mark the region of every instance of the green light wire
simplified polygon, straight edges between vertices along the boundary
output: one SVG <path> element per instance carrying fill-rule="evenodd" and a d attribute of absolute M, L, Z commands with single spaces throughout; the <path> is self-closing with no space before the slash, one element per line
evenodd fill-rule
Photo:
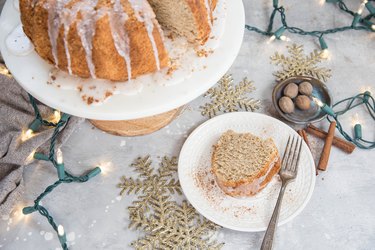
<path fill-rule="evenodd" d="M 65 183 L 69 183 L 76 182 L 81 183 L 86 182 L 97 175 L 101 172 L 100 168 L 96 167 L 87 174 L 80 176 L 75 176 L 64 170 L 65 176 L 63 179 L 59 179 L 54 183 L 46 188 L 34 201 L 34 205 L 23 209 L 23 214 L 30 214 L 37 211 L 48 220 L 49 224 L 50 224 L 57 234 L 60 241 L 61 246 L 64 250 L 68 249 L 65 235 L 61 236 L 58 232 L 58 227 L 53 218 L 49 213 L 47 209 L 40 204 L 41 201 L 57 187 L 61 184 Z M 55 149 L 56 141 L 59 135 L 64 129 L 68 123 L 71 115 L 66 114 L 62 114 L 60 121 L 56 123 L 52 123 L 43 119 L 40 113 L 34 97 L 29 95 L 30 102 L 34 110 L 35 114 L 35 119 L 40 121 L 40 124 L 45 126 L 54 127 L 54 131 L 51 138 L 49 152 L 49 156 L 39 153 L 35 153 L 34 158 L 40 160 L 51 162 L 56 169 L 58 165 L 55 154 L 56 150 Z"/>
<path fill-rule="evenodd" d="M 332 34 L 345 31 L 352 30 L 362 31 L 375 32 L 371 27 L 372 23 L 368 20 L 375 17 L 375 13 L 371 13 L 363 18 L 356 13 L 350 10 L 342 0 L 336 0 L 332 2 L 337 4 L 341 10 L 351 15 L 354 19 L 358 20 L 358 25 L 355 21 L 349 26 L 345 26 L 324 30 L 320 30 L 306 31 L 301 28 L 287 25 L 285 10 L 283 6 L 278 7 L 278 1 L 274 1 L 272 14 L 270 16 L 269 23 L 267 29 L 263 30 L 254 26 L 248 25 L 246 23 L 245 27 L 247 30 L 255 32 L 266 36 L 270 36 L 274 35 L 273 29 L 276 13 L 280 15 L 282 26 L 287 31 L 294 34 L 306 36 L 310 36 L 318 38 L 323 42 L 323 36 L 328 34 Z M 368 0 L 372 2 L 375 0 Z"/>
<path fill-rule="evenodd" d="M 375 141 L 371 141 L 360 138 L 352 137 L 346 132 L 344 130 L 338 118 L 339 116 L 343 115 L 349 111 L 353 109 L 362 105 L 365 105 L 366 109 L 375 123 L 375 99 L 372 97 L 370 92 L 366 91 L 365 93 L 359 94 L 353 97 L 347 98 L 338 102 L 331 107 L 335 108 L 346 103 L 347 103 L 344 108 L 335 112 L 335 116 L 328 116 L 329 121 L 335 120 L 337 124 L 336 127 L 339 131 L 345 138 L 347 140 L 353 143 L 358 147 L 362 149 L 371 149 L 375 148 Z M 373 129 L 375 126 L 372 126 Z"/>
<path fill-rule="evenodd" d="M 362 31 L 375 32 L 370 26 L 375 24 L 369 21 L 375 17 L 375 7 L 371 2 L 375 2 L 375 0 L 368 0 L 366 7 L 369 11 L 371 13 L 363 17 L 357 13 L 349 9 L 343 0 L 326 0 L 326 2 L 337 4 L 340 9 L 353 17 L 353 21 L 351 25 L 322 30 L 306 31 L 298 27 L 289 26 L 286 20 L 286 16 L 284 7 L 278 5 L 278 0 L 273 0 L 273 10 L 270 17 L 267 29 L 265 30 L 246 24 L 245 27 L 247 30 L 255 32 L 265 36 L 271 36 L 275 35 L 276 38 L 280 39 L 281 34 L 276 34 L 273 30 L 274 23 L 276 15 L 279 14 L 282 25 L 282 27 L 277 29 L 277 31 L 283 30 L 282 32 L 287 31 L 293 34 L 305 36 L 310 36 L 318 38 L 322 49 L 326 49 L 327 45 L 323 38 L 325 35 L 352 30 Z M 349 141 L 353 143 L 360 148 L 365 149 L 371 149 L 375 148 L 375 142 L 363 139 L 364 138 L 352 138 L 349 134 L 345 132 L 341 124 L 337 118 L 350 110 L 361 105 L 365 105 L 369 113 L 375 122 L 375 100 L 368 91 L 350 98 L 345 99 L 333 105 L 334 108 L 343 103 L 348 102 L 347 106 L 342 110 L 335 112 L 335 115 L 331 119 L 329 115 L 328 118 L 329 122 L 333 118 L 337 124 L 336 126 L 340 133 Z"/>

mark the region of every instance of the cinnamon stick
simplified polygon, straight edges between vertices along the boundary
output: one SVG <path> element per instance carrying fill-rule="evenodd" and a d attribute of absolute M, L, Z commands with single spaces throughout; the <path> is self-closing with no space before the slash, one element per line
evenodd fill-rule
<path fill-rule="evenodd" d="M 297 132 L 305 142 L 310 150 L 311 154 L 312 153 L 311 148 L 307 135 L 306 131 L 303 128 L 302 130 L 298 130 Z M 316 175 L 318 175 L 318 170 L 315 166 L 316 171 Z"/>
<path fill-rule="evenodd" d="M 336 123 L 334 120 L 330 125 L 323 149 L 318 166 L 318 169 L 324 171 L 326 171 L 328 164 L 329 159 L 333 141 L 334 136 L 336 127 Z"/>
<path fill-rule="evenodd" d="M 342 139 L 335 136 L 334 135 L 333 141 L 333 145 L 345 152 L 350 154 L 351 153 L 353 152 L 356 147 L 353 143 L 348 142 Z M 322 139 L 326 139 L 328 133 L 310 124 L 307 128 L 306 131 L 312 135 Z"/>
<path fill-rule="evenodd" d="M 305 142 L 308 146 L 311 150 L 310 144 L 308 139 L 307 134 L 305 130 L 302 130 L 302 136 Z"/>
<path fill-rule="evenodd" d="M 298 130 L 297 133 L 303 138 L 302 130 Z"/>

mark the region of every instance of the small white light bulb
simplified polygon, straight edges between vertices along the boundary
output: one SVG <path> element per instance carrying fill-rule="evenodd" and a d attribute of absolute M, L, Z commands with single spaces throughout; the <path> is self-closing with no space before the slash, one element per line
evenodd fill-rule
<path fill-rule="evenodd" d="M 360 89 L 360 90 L 362 93 L 366 92 L 366 91 L 371 93 L 372 95 L 373 91 L 371 87 L 372 86 L 362 86 Z"/>
<path fill-rule="evenodd" d="M 63 227 L 64 226 L 60 225 L 58 227 L 58 232 L 59 236 L 64 236 L 65 232 Z"/>
<path fill-rule="evenodd" d="M 34 160 L 34 156 L 36 152 L 36 150 L 33 150 L 30 155 L 26 158 L 25 163 L 25 164 L 29 164 L 30 163 Z"/>
<path fill-rule="evenodd" d="M 60 111 L 56 110 L 54 112 L 54 121 L 58 122 L 61 118 L 61 114 Z"/>
<path fill-rule="evenodd" d="M 320 107 L 323 107 L 324 105 L 322 101 L 315 97 L 312 97 L 313 101 Z"/>
<path fill-rule="evenodd" d="M 63 156 L 62 152 L 60 148 L 58 148 L 56 152 L 56 158 L 57 164 L 63 164 Z"/>
<path fill-rule="evenodd" d="M 356 114 L 352 117 L 352 125 L 353 127 L 358 124 L 362 125 L 362 120 L 360 118 L 358 113 L 354 113 Z"/>
<path fill-rule="evenodd" d="M 103 175 L 106 175 L 111 172 L 112 168 L 112 162 L 108 161 L 109 162 L 103 162 L 99 164 L 99 166 Z"/>
<path fill-rule="evenodd" d="M 22 141 L 25 141 L 33 137 L 33 132 L 34 134 L 33 130 L 29 129 L 25 132 L 24 132 L 21 138 Z"/>
<path fill-rule="evenodd" d="M 323 49 L 321 54 L 321 58 L 326 59 L 329 57 L 329 50 L 327 49 Z"/>
<path fill-rule="evenodd" d="M 362 15 L 363 12 L 365 8 L 365 6 L 368 1 L 366 0 L 364 0 L 359 7 L 358 12 L 357 10 L 357 14 Z"/>
<path fill-rule="evenodd" d="M 267 42 L 267 44 L 269 44 L 273 42 L 276 38 L 275 34 L 274 36 L 273 34 Z"/>
<path fill-rule="evenodd" d="M 281 37 L 280 35 L 280 40 L 287 42 L 291 41 L 290 40 L 290 38 L 286 37 L 288 36 L 283 35 Z"/>
<path fill-rule="evenodd" d="M 32 136 L 33 132 L 31 129 L 29 129 L 25 132 L 25 136 L 29 138 Z"/>

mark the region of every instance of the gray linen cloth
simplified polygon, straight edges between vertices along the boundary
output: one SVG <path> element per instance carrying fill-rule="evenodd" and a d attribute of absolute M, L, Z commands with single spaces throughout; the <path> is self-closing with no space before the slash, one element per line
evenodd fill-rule
<path fill-rule="evenodd" d="M 0 15 L 1 13 L 6 0 L 0 0 Z M 0 54 L 0 63 L 3 63 L 3 59 L 1 53 Z"/>
<path fill-rule="evenodd" d="M 22 132 L 35 118 L 33 109 L 30 103 L 27 93 L 20 87 L 16 81 L 12 79 L 0 74 L 0 216 L 9 214 L 16 203 L 21 198 L 25 188 L 23 178 L 23 173 L 26 160 L 33 150 L 38 149 L 38 152 L 48 152 L 49 144 L 49 140 L 53 132 L 53 128 L 48 128 L 42 127 L 36 135 L 23 143 L 20 139 Z M 84 120 L 80 118 L 72 117 L 61 134 L 57 141 L 56 147 L 61 146 L 71 134 L 78 124 Z M 52 114 L 52 109 L 38 103 L 38 106 L 43 117 L 48 119 Z"/>
<path fill-rule="evenodd" d="M 48 152 L 49 142 L 53 132 L 53 128 L 42 128 L 33 138 L 21 143 L 20 138 L 22 134 L 22 130 L 25 130 L 35 117 L 34 111 L 30 103 L 27 93 L 20 87 L 16 81 L 0 74 L 0 216 L 9 214 L 16 203 L 20 200 L 25 189 L 23 178 L 23 173 L 26 160 L 35 149 L 38 149 L 38 152 Z M 60 135 L 57 141 L 56 147 L 61 146 L 68 138 L 76 126 L 84 120 L 73 116 L 64 130 Z M 51 109 L 41 104 L 38 104 L 39 110 L 44 118 L 49 117 L 52 113 Z M 0 14 L 1 11 L 6 0 L 0 0 Z M 4 62 L 0 52 L 0 63 Z"/>
<path fill-rule="evenodd" d="M 2 12 L 3 6 L 4 5 L 6 0 L 0 0 L 0 14 Z M 0 52 L 0 64 L 3 60 Z"/>

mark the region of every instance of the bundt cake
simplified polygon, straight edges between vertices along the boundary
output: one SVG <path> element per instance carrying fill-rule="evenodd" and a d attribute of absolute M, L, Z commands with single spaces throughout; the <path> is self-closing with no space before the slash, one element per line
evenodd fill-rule
<path fill-rule="evenodd" d="M 222 135 L 217 143 L 214 147 L 212 158 L 212 171 L 220 188 L 227 194 L 233 196 L 251 196 L 256 194 L 266 186 L 271 181 L 273 176 L 279 172 L 281 166 L 278 151 L 272 139 L 263 140 L 256 136 L 249 133 L 236 133 L 233 131 L 227 131 Z"/>
<path fill-rule="evenodd" d="M 209 38 L 213 21 L 212 12 L 216 5 L 216 0 L 79 0 L 20 0 L 21 19 L 24 31 L 34 45 L 37 53 L 44 59 L 72 75 L 87 78 L 100 78 L 115 81 L 124 81 L 145 74 L 157 71 L 169 65 L 169 58 L 164 41 L 163 29 L 167 29 L 174 33 L 184 36 L 191 42 L 196 42 L 202 44 Z"/>

